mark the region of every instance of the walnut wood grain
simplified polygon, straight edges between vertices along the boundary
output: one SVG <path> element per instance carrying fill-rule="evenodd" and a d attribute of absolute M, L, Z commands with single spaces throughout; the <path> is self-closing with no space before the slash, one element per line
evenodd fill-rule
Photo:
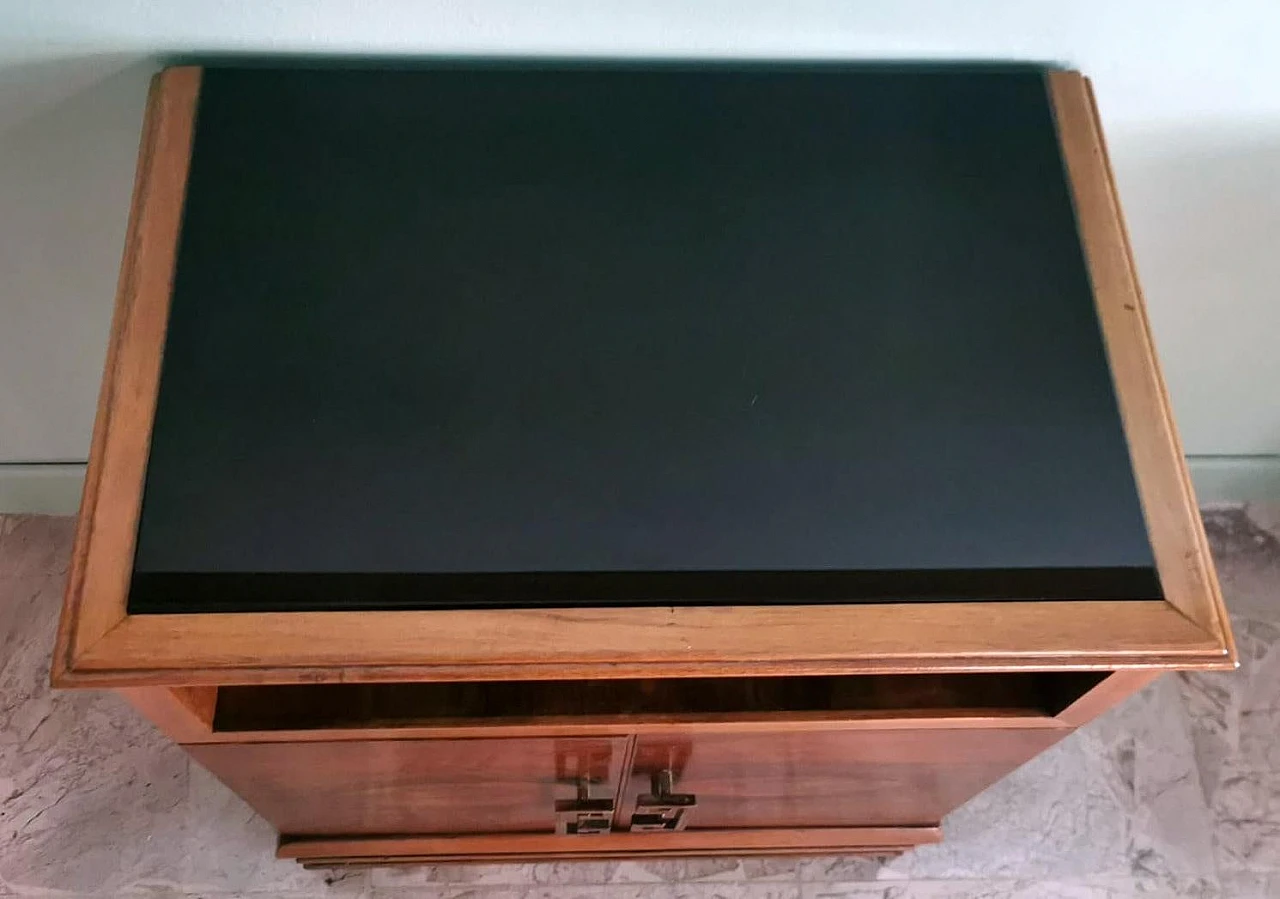
<path fill-rule="evenodd" d="M 193 756 L 281 831 L 296 835 L 423 834 L 555 832 L 554 801 L 574 798 L 578 776 L 592 778 L 594 795 L 608 797 L 616 794 L 627 738 L 517 739 L 397 741 L 279 744 L 206 744 L 186 747 Z"/>
<path fill-rule="evenodd" d="M 649 791 L 651 775 L 669 767 L 675 774 L 674 792 L 697 796 L 688 827 L 694 830 L 775 827 L 888 827 L 932 824 L 993 782 L 1065 736 L 1067 730 L 1048 728 L 1000 730 L 837 732 L 821 731 L 763 735 L 690 734 L 639 738 L 629 781 L 623 794 L 622 813 L 625 820 L 634 811 L 638 794 Z"/>

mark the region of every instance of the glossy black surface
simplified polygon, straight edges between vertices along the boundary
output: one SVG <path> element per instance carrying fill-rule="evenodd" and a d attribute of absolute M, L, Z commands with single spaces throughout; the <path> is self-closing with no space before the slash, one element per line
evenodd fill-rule
<path fill-rule="evenodd" d="M 205 74 L 135 567 L 134 611 L 728 601 L 733 572 L 844 572 L 847 590 L 810 578 L 821 602 L 941 598 L 976 570 L 990 576 L 989 598 L 1008 598 L 1007 571 L 1108 570 L 1092 594 L 1158 593 L 1041 74 L 1030 69 L 463 65 L 416 71 L 213 69 Z M 652 590 L 622 573 L 596 591 L 568 576 L 509 594 L 494 573 L 693 572 Z M 930 571 L 944 583 L 895 597 L 858 585 L 859 571 Z M 293 586 L 219 592 L 205 575 Z M 1022 580 L 1016 593 L 1058 594 Z"/>

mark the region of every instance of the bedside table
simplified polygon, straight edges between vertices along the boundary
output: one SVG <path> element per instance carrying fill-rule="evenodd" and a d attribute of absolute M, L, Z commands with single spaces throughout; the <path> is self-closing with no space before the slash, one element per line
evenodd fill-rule
<path fill-rule="evenodd" d="M 1076 73 L 1017 66 L 461 63 L 396 68 L 167 68 L 152 85 L 107 365 L 53 675 L 56 686 L 114 688 L 281 830 L 280 854 L 313 864 L 519 858 L 895 851 L 937 839 L 944 814 L 1166 670 L 1231 668 L 1236 654 L 1157 365 L 1088 81 Z"/>

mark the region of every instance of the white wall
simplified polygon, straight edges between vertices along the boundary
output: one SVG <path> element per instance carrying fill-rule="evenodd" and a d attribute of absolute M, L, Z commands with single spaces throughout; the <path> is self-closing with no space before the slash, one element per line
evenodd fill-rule
<path fill-rule="evenodd" d="M 427 2 L 206 0 L 46 0 L 1 8 L 0 57 L 0 461 L 81 460 L 86 452 L 120 250 L 147 73 L 160 55 L 176 52 L 230 51 L 380 54 L 505 54 L 802 57 L 956 57 L 1061 61 L 1093 76 L 1160 350 L 1188 453 L 1217 455 L 1280 454 L 1280 305 L 1274 298 L 1280 272 L 1280 3 L 1261 0 L 1206 3 L 1171 0 L 1079 0 L 1071 4 L 1009 0 L 913 2 L 834 0 L 529 0 Z"/>
<path fill-rule="evenodd" d="M 82 90 L 46 108 L 35 110 L 0 134 L 0 462 L 83 460 L 87 452 L 123 241 L 150 65 L 135 64 L 114 74 L 109 66 L 93 67 L 95 79 Z M 0 70 L 0 111 L 6 94 L 27 92 L 13 81 L 34 74 L 30 69 Z M 40 78 L 65 79 L 69 75 L 62 65 L 40 67 Z"/>

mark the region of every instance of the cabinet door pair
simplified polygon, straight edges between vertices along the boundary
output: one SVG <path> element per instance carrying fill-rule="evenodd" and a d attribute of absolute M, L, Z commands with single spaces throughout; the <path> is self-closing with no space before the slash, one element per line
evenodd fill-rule
<path fill-rule="evenodd" d="M 592 833 L 771 828 L 870 827 L 933 825 L 952 809 L 1061 737 L 1061 729 L 1015 727 L 968 730 L 940 728 L 599 737 L 444 740 L 363 740 L 296 743 L 230 743 L 189 746 L 190 752 L 287 836 L 539 833 L 586 837 Z"/>

